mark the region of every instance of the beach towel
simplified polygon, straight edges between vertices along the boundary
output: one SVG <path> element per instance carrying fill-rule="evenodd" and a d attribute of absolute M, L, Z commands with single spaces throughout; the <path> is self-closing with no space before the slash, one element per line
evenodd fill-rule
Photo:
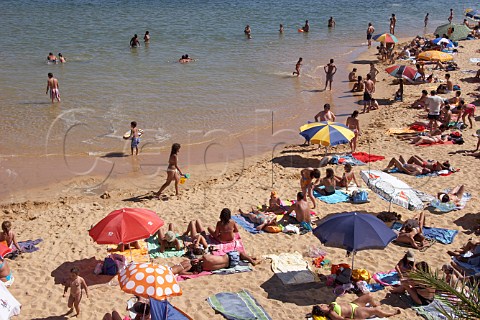
<path fill-rule="evenodd" d="M 236 223 L 242 227 L 247 231 L 252 234 L 256 234 L 263 233 L 265 232 L 261 230 L 257 230 L 256 227 L 259 225 L 252 222 L 248 219 L 240 215 L 233 215 L 232 218 Z"/>
<path fill-rule="evenodd" d="M 451 244 L 458 233 L 458 230 L 454 230 L 439 228 L 428 227 L 424 227 L 423 230 L 423 235 L 427 238 L 431 239 L 435 239 L 438 242 L 445 244 Z"/>
<path fill-rule="evenodd" d="M 348 189 L 347 191 L 345 187 L 339 188 L 337 190 L 350 196 L 355 191 L 363 191 L 368 192 L 369 190 L 368 188 L 358 187 L 352 182 L 348 187 Z"/>
<path fill-rule="evenodd" d="M 430 206 L 432 206 L 439 210 L 444 212 L 448 212 L 454 210 L 461 210 L 465 208 L 466 204 L 472 197 L 473 196 L 469 193 L 463 193 L 462 197 L 459 202 L 458 204 L 453 204 L 456 206 L 443 205 L 435 198 L 431 200 Z M 447 194 L 452 190 L 450 188 L 446 189 L 442 191 Z"/>
<path fill-rule="evenodd" d="M 162 253 L 160 250 L 160 245 L 158 241 L 158 238 L 155 234 L 147 239 L 146 240 L 148 251 L 149 257 L 153 259 L 158 258 L 165 258 L 180 257 L 184 255 L 185 253 L 185 248 L 177 251 L 178 250 L 167 250 Z M 181 240 L 179 235 L 177 235 L 177 238 Z"/>
<path fill-rule="evenodd" d="M 129 249 L 122 252 L 117 250 L 116 251 L 117 245 L 109 245 L 107 250 L 111 253 L 113 253 L 124 256 L 126 260 L 124 261 L 128 261 L 132 260 L 135 262 L 148 262 L 150 261 L 147 244 L 144 240 L 139 240 L 138 243 L 140 247 L 140 249 Z"/>
<path fill-rule="evenodd" d="M 453 314 L 450 308 L 439 300 L 437 299 L 436 299 L 428 305 L 426 306 L 412 306 L 412 310 L 413 308 L 417 313 L 419 315 L 428 320 L 443 320 L 447 319 L 444 315 L 439 312 L 438 310 L 444 310 L 446 311 L 453 316 Z"/>
<path fill-rule="evenodd" d="M 238 273 L 247 272 L 249 272 L 253 270 L 249 263 L 245 261 L 240 261 L 238 265 L 232 268 L 225 268 L 212 271 L 212 274 L 218 274 L 222 275 Z"/>
<path fill-rule="evenodd" d="M 342 202 L 349 202 L 349 195 L 339 190 L 335 190 L 335 193 L 331 195 L 327 196 L 322 195 L 315 190 L 313 192 L 315 198 L 319 199 L 319 200 L 329 204 L 334 204 Z"/>
<path fill-rule="evenodd" d="M 329 162 L 331 164 L 336 164 L 343 165 L 347 163 L 351 164 L 353 166 L 358 166 L 365 165 L 365 163 L 355 158 L 351 155 L 333 155 Z"/>
<path fill-rule="evenodd" d="M 470 62 L 475 63 L 479 63 L 480 62 L 480 58 L 470 58 Z"/>
<path fill-rule="evenodd" d="M 356 159 L 365 163 L 373 162 L 383 160 L 385 159 L 385 157 L 377 155 L 370 154 L 363 152 L 356 152 L 351 155 Z"/>
<path fill-rule="evenodd" d="M 418 132 L 409 128 L 388 128 L 390 129 L 386 130 L 385 134 L 390 135 L 396 135 L 407 134 L 416 133 Z"/>
<path fill-rule="evenodd" d="M 419 250 L 420 252 L 424 252 L 434 245 L 437 241 L 436 239 L 425 236 L 427 244 L 425 245 L 420 249 Z M 400 222 L 394 222 L 391 227 L 391 229 L 398 231 L 400 230 L 403 224 Z M 411 246 L 405 243 L 399 242 L 398 243 L 395 239 L 394 242 L 394 243 L 400 246 L 404 247 L 411 248 Z M 427 227 L 424 227 L 424 231 L 425 229 Z"/>
<path fill-rule="evenodd" d="M 459 261 L 456 257 L 452 257 L 452 260 L 465 271 L 466 274 L 470 276 L 471 275 L 475 275 L 480 273 L 480 266 L 476 266 L 465 262 Z"/>
<path fill-rule="evenodd" d="M 422 191 L 414 189 L 412 189 L 415 193 L 421 200 L 423 202 L 428 203 L 435 199 L 436 199 L 436 197 L 432 195 L 426 193 Z"/>
<path fill-rule="evenodd" d="M 378 272 L 372 275 L 372 277 L 375 281 L 384 286 L 391 286 L 400 285 L 400 278 L 398 272 L 393 269 L 387 272 Z"/>
<path fill-rule="evenodd" d="M 256 319 L 261 320 L 272 320 L 272 319 L 263 308 L 262 306 L 258 304 L 251 294 L 247 290 L 243 290 L 236 293 L 221 292 L 207 298 L 207 301 L 212 308 L 217 312 L 221 313 L 226 319 L 233 320 L 252 320 Z"/>
<path fill-rule="evenodd" d="M 272 260 L 272 271 L 278 276 L 282 283 L 286 285 L 291 284 L 298 284 L 315 282 L 317 280 L 315 276 L 309 269 L 307 261 L 305 261 L 300 253 L 296 252 L 292 253 L 281 253 L 280 255 L 276 255 L 272 254 L 264 257 Z"/>
<path fill-rule="evenodd" d="M 18 243 L 23 252 L 30 253 L 40 250 L 39 249 L 37 246 L 39 243 L 43 241 L 43 239 L 35 239 L 37 240 L 33 240 L 19 241 Z M 16 251 L 16 247 L 12 248 L 14 252 Z"/>
<path fill-rule="evenodd" d="M 222 243 L 215 239 L 210 235 L 208 235 L 206 240 L 211 246 L 213 251 L 212 254 L 215 255 L 224 255 L 229 252 L 232 251 L 239 251 L 244 252 L 245 250 L 242 240 L 239 233 L 235 233 L 235 237 L 234 241 L 226 243 Z"/>
<path fill-rule="evenodd" d="M 452 145 L 454 144 L 453 141 L 448 141 L 444 142 L 438 142 L 431 144 L 422 144 L 416 146 L 425 147 L 441 145 Z"/>

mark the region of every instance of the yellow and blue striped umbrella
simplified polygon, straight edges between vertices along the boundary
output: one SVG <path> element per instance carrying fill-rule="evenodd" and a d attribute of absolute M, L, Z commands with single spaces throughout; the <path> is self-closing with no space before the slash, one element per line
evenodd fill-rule
<path fill-rule="evenodd" d="M 326 147 L 333 146 L 350 142 L 354 137 L 355 133 L 348 128 L 343 124 L 336 122 L 332 122 L 326 121 L 324 122 L 316 122 L 307 124 L 300 127 L 300 134 L 308 141 L 314 144 L 319 144 Z"/>

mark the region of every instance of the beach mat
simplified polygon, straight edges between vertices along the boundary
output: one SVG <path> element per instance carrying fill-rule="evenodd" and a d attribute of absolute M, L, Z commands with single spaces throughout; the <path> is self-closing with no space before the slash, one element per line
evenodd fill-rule
<path fill-rule="evenodd" d="M 124 256 L 126 260 L 124 261 L 129 261 L 133 260 L 135 262 L 149 262 L 150 260 L 148 253 L 148 249 L 147 244 L 144 240 L 139 240 L 138 243 L 140 247 L 140 249 L 128 249 L 122 252 L 117 250 L 116 251 L 117 245 L 109 245 L 108 248 L 109 253 L 113 253 Z"/>
<path fill-rule="evenodd" d="M 248 219 L 240 215 L 233 215 L 232 218 L 236 223 L 247 231 L 252 234 L 256 234 L 263 233 L 265 232 L 261 230 L 257 230 L 256 227 L 259 225 L 252 222 Z"/>
<path fill-rule="evenodd" d="M 452 145 L 454 144 L 453 141 L 448 141 L 444 142 L 438 142 L 431 144 L 422 144 L 416 146 L 423 147 L 435 146 L 442 145 Z"/>
<path fill-rule="evenodd" d="M 472 275 L 479 274 L 480 272 L 480 266 L 476 266 L 465 262 L 459 261 L 456 257 L 452 257 L 452 260 L 459 266 L 464 270 L 467 275 Z"/>
<path fill-rule="evenodd" d="M 185 248 L 177 251 L 178 250 L 167 250 L 162 253 L 160 250 L 161 247 L 158 241 L 158 239 L 157 235 L 153 235 L 147 239 L 146 240 L 148 250 L 148 254 L 150 258 L 154 259 L 157 258 L 165 258 L 180 257 L 184 255 L 185 253 Z M 181 240 L 180 236 L 177 233 L 177 239 Z"/>
<path fill-rule="evenodd" d="M 217 312 L 222 314 L 226 319 L 233 320 L 251 320 L 255 319 L 262 320 L 273 320 L 271 318 L 261 305 L 259 305 L 250 293 L 245 290 L 235 293 L 221 292 L 207 298 L 207 301 L 212 308 Z"/>
<path fill-rule="evenodd" d="M 351 155 L 356 159 L 363 162 L 363 163 L 367 163 L 372 162 L 384 160 L 385 158 L 384 156 L 374 155 L 375 154 L 370 154 L 363 152 L 356 152 Z"/>
<path fill-rule="evenodd" d="M 322 195 L 315 190 L 313 192 L 315 198 L 319 199 L 319 200 L 328 204 L 334 204 L 344 202 L 349 202 L 349 198 L 348 194 L 338 190 L 335 190 L 335 193 L 331 195 L 327 196 Z"/>
<path fill-rule="evenodd" d="M 299 284 L 315 282 L 317 279 L 313 273 L 309 270 L 307 261 L 305 261 L 300 253 L 296 252 L 292 253 L 282 253 L 279 255 L 271 254 L 264 257 L 272 260 L 272 270 L 285 285 L 295 284 Z"/>

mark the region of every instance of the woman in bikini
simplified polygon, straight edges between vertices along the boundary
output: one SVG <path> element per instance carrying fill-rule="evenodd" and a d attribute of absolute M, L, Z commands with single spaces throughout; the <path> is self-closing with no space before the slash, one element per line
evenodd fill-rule
<path fill-rule="evenodd" d="M 272 212 L 263 212 L 256 210 L 252 208 L 251 212 L 244 212 L 240 209 L 239 208 L 239 213 L 244 217 L 249 219 L 252 222 L 259 225 L 255 228 L 258 230 L 261 230 L 268 226 L 275 226 L 277 225 L 276 214 Z"/>
<path fill-rule="evenodd" d="M 0 279 L 1 281 L 6 283 L 12 281 L 13 278 L 11 269 L 10 268 L 6 260 L 1 258 L 0 259 Z"/>
<path fill-rule="evenodd" d="M 178 154 L 181 147 L 179 143 L 174 143 L 171 148 L 171 154 L 170 152 L 169 162 L 167 170 L 167 178 L 165 183 L 164 183 L 156 194 L 156 195 L 160 200 L 160 197 L 165 188 L 169 186 L 172 181 L 175 181 L 175 186 L 176 196 L 180 195 L 179 194 L 178 186 L 181 176 L 184 176 L 177 164 L 178 162 Z"/>
<path fill-rule="evenodd" d="M 463 185 L 459 185 L 447 193 L 443 192 L 441 192 L 437 194 L 437 198 L 443 203 L 453 202 L 457 205 L 459 205 L 465 191 L 465 186 Z"/>
<path fill-rule="evenodd" d="M 398 160 L 396 158 L 392 158 L 385 169 L 382 171 L 387 172 L 392 168 L 395 167 L 398 171 L 406 174 L 414 176 L 431 173 L 431 170 L 428 169 L 416 164 L 410 164 L 406 162 L 402 156 L 400 156 Z"/>
<path fill-rule="evenodd" d="M 306 168 L 302 170 L 301 171 L 301 176 L 300 183 L 301 189 L 304 195 L 308 195 L 313 204 L 313 209 L 317 208 L 316 207 L 316 204 L 315 199 L 313 195 L 313 190 L 316 185 L 318 185 L 320 177 L 320 171 L 317 169 L 310 168 Z M 312 179 L 316 179 L 315 183 Z"/>
<path fill-rule="evenodd" d="M 218 221 L 216 225 L 215 230 L 209 227 L 207 229 L 211 236 L 222 243 L 226 243 L 231 242 L 235 240 L 235 233 L 238 233 L 238 228 L 236 223 L 231 218 L 231 212 L 228 208 L 224 208 L 221 212 L 220 217 L 220 221 Z"/>
<path fill-rule="evenodd" d="M 335 192 L 335 188 L 336 184 L 334 172 L 332 168 L 328 168 L 327 170 L 326 168 L 326 177 L 322 178 L 319 185 L 326 187 L 321 189 L 316 187 L 316 191 L 320 193 L 321 195 L 328 196 L 333 195 Z"/>
<path fill-rule="evenodd" d="M 347 319 L 365 319 L 376 316 L 377 317 L 390 317 L 402 313 L 398 308 L 395 312 L 387 312 L 382 309 L 380 303 L 374 300 L 370 294 L 365 294 L 350 303 L 341 303 L 333 302 L 328 305 L 326 304 L 322 304 L 318 306 L 314 306 L 312 312 L 312 316 L 323 316 L 334 320 Z"/>
<path fill-rule="evenodd" d="M 475 120 L 475 116 L 476 106 L 472 104 L 466 104 L 464 100 L 460 100 L 458 106 L 459 113 L 456 122 L 458 123 L 460 119 L 461 118 L 462 118 L 462 122 L 466 125 L 466 119 L 468 115 L 468 119 L 470 126 L 470 128 L 473 128 L 473 120 Z"/>
<path fill-rule="evenodd" d="M 349 142 L 351 149 L 352 153 L 355 152 L 357 145 L 357 141 L 360 134 L 361 134 L 360 129 L 359 121 L 357 118 L 359 113 L 356 109 L 349 118 L 347 118 L 346 122 L 346 126 L 355 133 L 355 135 L 353 139 Z"/>
<path fill-rule="evenodd" d="M 354 181 L 356 186 L 359 187 L 359 184 L 356 179 L 355 175 L 352 171 L 352 165 L 348 163 L 346 163 L 344 167 L 345 172 L 344 172 L 342 177 L 336 176 L 335 177 L 336 185 L 339 187 L 345 187 L 348 192 L 348 187 L 352 181 Z"/>
<path fill-rule="evenodd" d="M 284 214 L 286 210 L 285 211 L 285 207 L 282 204 L 282 202 L 279 197 L 276 191 L 272 191 L 270 196 L 269 203 L 268 207 L 264 206 L 262 208 L 263 211 L 278 214 Z"/>

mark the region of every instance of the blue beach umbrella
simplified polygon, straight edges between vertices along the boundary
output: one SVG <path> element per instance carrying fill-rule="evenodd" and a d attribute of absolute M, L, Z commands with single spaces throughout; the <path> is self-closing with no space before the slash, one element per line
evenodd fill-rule
<path fill-rule="evenodd" d="M 453 42 L 450 40 L 445 38 L 439 37 L 440 38 L 432 39 L 434 40 L 430 41 L 436 45 L 439 45 L 443 43 L 445 43 L 445 46 L 448 48 L 453 48 L 454 46 Z"/>
<path fill-rule="evenodd" d="M 325 246 L 345 249 L 352 252 L 352 271 L 353 269 L 355 252 L 360 250 L 377 249 L 383 249 L 398 236 L 390 228 L 386 226 L 384 222 L 372 215 L 352 212 L 341 213 L 330 216 L 320 223 L 312 232 Z"/>
<path fill-rule="evenodd" d="M 323 121 L 325 122 L 315 122 L 304 125 L 300 128 L 300 135 L 304 137 L 308 141 L 314 144 L 319 144 L 326 147 L 338 145 L 347 143 L 353 139 L 356 134 L 343 124 L 335 122 Z"/>
<path fill-rule="evenodd" d="M 191 320 L 193 319 L 181 310 L 172 305 L 169 301 L 165 300 L 158 300 L 150 298 L 150 304 L 151 320 Z"/>
<path fill-rule="evenodd" d="M 476 20 L 480 20 L 480 10 L 476 9 L 467 9 L 465 13 L 465 17 L 466 16 L 471 19 Z"/>

